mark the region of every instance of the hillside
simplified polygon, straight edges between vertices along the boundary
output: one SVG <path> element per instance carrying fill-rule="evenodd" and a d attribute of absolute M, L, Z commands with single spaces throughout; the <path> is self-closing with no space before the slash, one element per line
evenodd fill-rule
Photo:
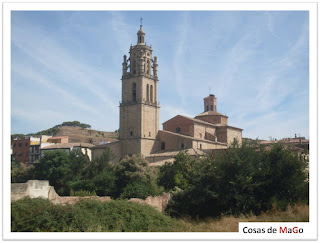
<path fill-rule="evenodd" d="M 89 129 L 87 129 L 79 127 L 65 126 L 61 126 L 58 132 L 53 136 L 68 136 L 69 138 L 69 143 L 81 142 L 86 143 L 90 143 L 97 145 L 101 142 L 105 141 L 114 142 L 112 141 L 117 141 L 117 133 L 113 132 L 108 132 Z"/>

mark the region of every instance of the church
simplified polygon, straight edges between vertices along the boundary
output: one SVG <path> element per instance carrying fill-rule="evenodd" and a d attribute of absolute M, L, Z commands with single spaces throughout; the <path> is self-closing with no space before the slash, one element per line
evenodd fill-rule
<path fill-rule="evenodd" d="M 163 130 L 159 130 L 159 111 L 160 109 L 158 97 L 158 64 L 156 55 L 153 58 L 153 51 L 151 46 L 146 45 L 145 38 L 145 33 L 141 24 L 140 29 L 137 34 L 137 44 L 130 47 L 129 58 L 124 54 L 122 66 L 122 95 L 120 105 L 120 116 L 119 141 L 92 147 L 93 158 L 100 156 L 106 148 L 110 148 L 115 156 L 113 162 L 119 162 L 122 158 L 136 154 L 143 156 L 151 163 L 160 165 L 167 161 L 173 161 L 173 157 L 181 151 L 185 150 L 192 156 L 200 156 L 206 153 L 213 153 L 214 150 L 227 148 L 236 141 L 241 145 L 242 141 L 242 129 L 228 125 L 228 117 L 222 114 L 217 111 L 217 98 L 212 94 L 204 98 L 204 107 L 203 112 L 193 118 L 178 115 L 163 123 Z"/>

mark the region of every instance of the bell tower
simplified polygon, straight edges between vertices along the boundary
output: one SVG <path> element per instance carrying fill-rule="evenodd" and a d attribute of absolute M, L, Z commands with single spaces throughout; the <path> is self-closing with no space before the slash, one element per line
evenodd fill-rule
<path fill-rule="evenodd" d="M 159 113 L 158 90 L 158 77 L 157 72 L 158 70 L 157 57 L 152 58 L 152 48 L 145 43 L 145 33 L 141 23 L 137 36 L 137 44 L 130 47 L 129 58 L 124 54 L 122 68 L 122 98 L 120 104 L 120 127 L 119 136 L 121 143 L 121 152 L 122 156 L 135 154 L 148 155 L 156 148 L 155 146 L 157 134 L 159 129 Z"/>

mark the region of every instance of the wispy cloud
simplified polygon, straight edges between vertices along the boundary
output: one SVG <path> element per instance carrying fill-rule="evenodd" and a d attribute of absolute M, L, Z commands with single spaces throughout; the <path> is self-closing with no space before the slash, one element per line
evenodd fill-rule
<path fill-rule="evenodd" d="M 115 113 L 117 112 L 116 107 L 117 104 L 108 96 L 108 91 L 102 92 L 101 87 L 97 86 L 96 80 L 106 79 L 105 73 L 102 73 L 89 65 L 74 59 L 68 52 L 68 50 L 59 45 L 41 30 L 34 27 L 23 28 L 22 26 L 15 26 L 15 30 L 12 34 L 12 40 L 13 44 L 26 53 L 30 57 L 41 64 L 49 70 L 60 76 L 59 84 L 56 79 L 57 85 L 70 84 L 80 86 L 102 101 L 102 102 L 108 106 L 109 110 Z"/>
<path fill-rule="evenodd" d="M 274 136 L 276 130 L 282 136 L 293 131 L 298 133 L 294 127 L 299 126 L 302 132 L 307 132 L 308 126 L 308 24 L 308 15 L 302 12 L 274 12 L 209 11 L 201 12 L 152 12 L 145 11 L 143 17 L 148 20 L 145 29 L 148 39 L 153 44 L 154 52 L 159 58 L 159 94 L 161 123 L 179 114 L 191 117 L 203 111 L 202 98 L 208 94 L 208 85 L 212 86 L 211 90 L 218 98 L 218 111 L 228 115 L 230 124 L 244 129 L 244 135 L 253 137 Z M 25 96 L 16 86 L 18 84 L 28 88 L 28 84 L 23 84 L 24 80 L 39 87 L 42 96 L 50 95 L 50 90 L 56 93 L 60 104 L 64 102 L 74 108 L 71 112 L 64 107 L 63 112 L 69 112 L 70 116 L 85 119 L 97 128 L 109 130 L 118 128 L 118 102 L 121 98 L 121 69 L 122 55 L 127 53 L 131 43 L 135 45 L 139 13 L 115 11 L 94 13 L 95 12 L 62 12 L 56 19 L 54 14 L 41 14 L 36 18 L 37 13 L 19 14 L 19 18 L 12 17 L 12 43 L 13 91 Z M 22 118 L 28 108 L 23 109 L 23 99 L 17 98 L 13 103 L 13 116 Z M 48 104 L 48 110 L 53 112 L 47 117 L 60 117 L 61 111 L 56 110 Z M 285 128 L 286 120 L 290 120 L 290 127 Z M 29 96 L 37 96 L 31 90 Z M 35 104 L 40 101 L 31 98 Z"/>
<path fill-rule="evenodd" d="M 185 85 L 184 83 L 185 79 L 185 75 L 184 75 L 186 67 L 183 66 L 184 61 L 183 63 L 184 58 L 186 58 L 185 53 L 186 55 L 186 48 L 185 50 L 186 41 L 188 34 L 189 19 L 189 15 L 187 12 L 183 12 L 182 14 L 181 12 L 181 18 L 176 28 L 177 28 L 177 41 L 176 50 L 174 54 L 173 61 L 173 68 L 175 76 L 174 79 L 176 83 L 176 90 L 178 95 L 182 102 L 182 104 L 185 104 L 185 91 L 184 93 Z"/>

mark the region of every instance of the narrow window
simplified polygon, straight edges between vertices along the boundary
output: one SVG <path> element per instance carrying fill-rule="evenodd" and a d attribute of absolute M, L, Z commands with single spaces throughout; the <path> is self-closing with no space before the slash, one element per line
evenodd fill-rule
<path fill-rule="evenodd" d="M 184 143 L 181 143 L 181 147 L 180 145 L 181 149 L 184 149 Z"/>
<path fill-rule="evenodd" d="M 153 102 L 153 87 L 154 86 L 150 85 L 150 102 Z"/>
<path fill-rule="evenodd" d="M 202 151 L 202 144 L 200 144 L 200 148 Z"/>
<path fill-rule="evenodd" d="M 132 88 L 132 99 L 134 103 L 136 100 L 136 83 L 133 83 Z"/>
<path fill-rule="evenodd" d="M 140 44 L 142 41 L 142 37 L 140 35 Z"/>
<path fill-rule="evenodd" d="M 209 106 L 207 104 L 207 111 L 209 111 Z"/>
<path fill-rule="evenodd" d="M 149 132 L 149 137 L 151 137 L 151 132 Z"/>
<path fill-rule="evenodd" d="M 200 138 L 202 138 L 202 133 L 200 133 Z"/>
<path fill-rule="evenodd" d="M 134 61 L 133 64 L 133 72 L 135 75 L 136 71 L 136 61 Z"/>
<path fill-rule="evenodd" d="M 149 84 L 147 84 L 146 89 L 146 98 L 149 103 Z"/>
<path fill-rule="evenodd" d="M 134 135 L 133 134 L 132 130 L 131 132 L 130 130 L 130 136 Z"/>
<path fill-rule="evenodd" d="M 13 147 L 16 147 L 16 143 L 15 144 L 14 142 Z"/>
<path fill-rule="evenodd" d="M 213 111 L 213 105 L 211 105 L 211 111 Z"/>

